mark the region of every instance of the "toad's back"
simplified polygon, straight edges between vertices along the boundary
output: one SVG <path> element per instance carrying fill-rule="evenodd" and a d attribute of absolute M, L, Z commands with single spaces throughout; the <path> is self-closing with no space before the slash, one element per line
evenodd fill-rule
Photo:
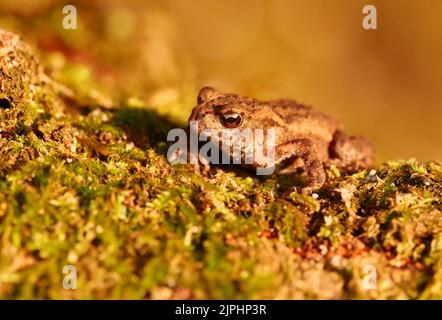
<path fill-rule="evenodd" d="M 337 118 L 314 109 L 309 106 L 305 106 L 297 103 L 291 100 L 278 100 L 276 101 L 264 102 L 275 116 L 280 119 L 283 130 L 278 140 L 278 144 L 283 144 L 296 139 L 303 139 L 307 138 L 311 140 L 316 144 L 321 160 L 326 161 L 329 157 L 328 152 L 329 146 L 336 131 L 344 129 L 341 123 Z"/>

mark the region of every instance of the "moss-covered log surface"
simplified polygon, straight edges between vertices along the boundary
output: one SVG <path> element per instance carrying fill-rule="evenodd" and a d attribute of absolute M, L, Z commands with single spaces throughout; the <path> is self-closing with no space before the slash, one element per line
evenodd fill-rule
<path fill-rule="evenodd" d="M 201 299 L 212 298 L 292 299 L 315 298 L 349 299 L 362 298 L 393 299 L 442 298 L 442 165 L 436 162 L 392 161 L 382 165 L 375 171 L 346 175 L 332 167 L 327 170 L 328 180 L 323 188 L 311 196 L 297 194 L 291 187 L 294 181 L 275 177 L 265 180 L 240 172 L 213 167 L 207 175 L 196 173 L 190 165 L 171 166 L 165 158 L 167 130 L 178 125 L 160 114 L 154 106 L 147 106 L 135 99 L 117 104 L 86 90 L 78 92 L 56 82 L 45 75 L 27 46 L 12 35 L 1 32 L 0 87 L 0 298 L 162 298 Z M 62 285 L 65 265 L 75 265 L 78 277 L 77 290 L 65 290 Z M 181 110 L 184 120 L 195 96 L 189 93 L 174 103 L 174 110 Z M 72 66 L 61 66 L 56 74 L 61 82 L 72 84 Z"/>

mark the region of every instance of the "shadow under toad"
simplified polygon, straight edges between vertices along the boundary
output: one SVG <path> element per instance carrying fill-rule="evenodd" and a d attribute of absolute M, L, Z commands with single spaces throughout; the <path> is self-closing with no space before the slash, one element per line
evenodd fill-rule
<path fill-rule="evenodd" d="M 167 140 L 167 135 L 170 130 L 174 128 L 180 128 L 179 124 L 175 123 L 169 119 L 157 113 L 156 111 L 143 108 L 126 107 L 122 107 L 114 111 L 112 122 L 116 126 L 123 130 L 127 136 L 129 141 L 133 142 L 135 146 L 145 150 L 148 148 L 152 148 L 157 152 L 166 156 L 168 145 L 170 144 Z"/>

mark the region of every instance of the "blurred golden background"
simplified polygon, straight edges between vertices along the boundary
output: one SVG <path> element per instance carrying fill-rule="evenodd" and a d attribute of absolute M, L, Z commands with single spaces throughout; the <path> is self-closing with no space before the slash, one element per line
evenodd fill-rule
<path fill-rule="evenodd" d="M 176 99 L 182 91 L 195 92 L 202 85 L 213 85 L 225 91 L 265 98 L 291 98 L 341 117 L 348 131 L 366 134 L 376 143 L 380 160 L 415 157 L 420 160 L 442 160 L 442 154 L 442 1 L 436 0 L 365 1 L 359 0 L 313 0 L 309 1 L 291 0 L 181 0 L 153 1 L 131 0 L 124 1 L 108 0 L 80 1 L 42 0 L 0 0 L 0 27 L 18 33 L 41 50 L 41 57 L 51 53 L 68 61 L 86 65 L 105 91 L 116 98 L 136 96 L 150 103 L 167 106 L 166 101 Z M 63 5 L 74 4 L 78 11 L 78 30 L 63 30 Z M 372 4 L 377 7 L 378 30 L 362 29 L 363 5 Z M 189 100 L 180 112 L 180 118 L 185 120 L 194 102 Z"/>

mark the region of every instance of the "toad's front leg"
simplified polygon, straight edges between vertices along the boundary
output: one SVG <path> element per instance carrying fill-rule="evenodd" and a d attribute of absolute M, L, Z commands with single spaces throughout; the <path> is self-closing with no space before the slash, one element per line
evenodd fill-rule
<path fill-rule="evenodd" d="M 302 159 L 304 168 L 306 172 L 309 182 L 300 190 L 305 194 L 309 194 L 323 185 L 326 179 L 324 169 L 322 163 L 318 157 L 318 153 L 315 145 L 310 139 L 298 139 L 278 146 L 276 154 L 277 170 L 277 174 L 286 174 L 294 172 L 299 166 L 298 159 Z"/>

